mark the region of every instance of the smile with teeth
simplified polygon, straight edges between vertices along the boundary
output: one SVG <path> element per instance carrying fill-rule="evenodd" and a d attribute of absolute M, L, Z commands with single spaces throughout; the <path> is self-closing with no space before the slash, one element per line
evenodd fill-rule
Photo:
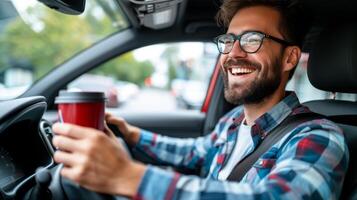
<path fill-rule="evenodd" d="M 235 76 L 242 75 L 250 74 L 251 73 L 255 71 L 255 69 L 251 68 L 233 67 L 235 68 L 229 68 L 230 73 Z"/>

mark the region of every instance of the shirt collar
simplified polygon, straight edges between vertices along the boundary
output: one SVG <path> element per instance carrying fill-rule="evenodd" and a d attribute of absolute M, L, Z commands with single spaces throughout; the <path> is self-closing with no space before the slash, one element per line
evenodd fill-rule
<path fill-rule="evenodd" d="M 297 108 L 301 106 L 301 105 L 295 93 L 293 92 L 287 92 L 286 97 L 283 99 L 277 104 L 267 112 L 254 121 L 256 122 L 255 123 L 252 128 L 252 136 L 259 134 L 262 139 L 274 128 L 279 124 L 288 116 L 292 113 L 296 112 L 292 112 Z M 234 123 L 238 125 L 238 126 L 242 123 L 244 118 L 244 114 L 243 109 L 242 111 L 238 117 L 234 119 Z"/>

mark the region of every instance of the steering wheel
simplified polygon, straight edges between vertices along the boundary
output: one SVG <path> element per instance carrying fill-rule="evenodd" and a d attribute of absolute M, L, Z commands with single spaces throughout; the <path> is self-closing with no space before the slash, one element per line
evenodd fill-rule
<path fill-rule="evenodd" d="M 81 199 L 85 200 L 89 199 L 94 200 L 128 200 L 127 197 L 120 196 L 116 196 L 94 192 L 82 187 L 70 180 L 61 176 L 60 172 L 63 167 L 63 164 L 58 164 L 55 168 L 51 173 L 53 178 L 50 187 L 49 187 L 53 195 L 53 200 L 62 200 Z M 123 146 L 125 151 L 130 155 L 132 155 L 129 147 L 120 136 L 121 134 L 117 127 L 109 125 L 110 128 L 118 138 L 118 140 Z"/>
<path fill-rule="evenodd" d="M 89 199 L 94 200 L 113 200 L 126 199 L 128 198 L 122 197 L 116 197 L 112 195 L 103 194 L 91 191 L 87 189 L 82 187 L 75 183 L 65 178 L 60 175 L 60 172 L 63 166 L 64 165 L 60 164 L 58 165 L 57 165 L 55 170 L 51 172 L 53 178 L 51 184 L 49 188 L 52 193 L 52 199 L 55 200 L 64 200 L 81 199 L 85 200 Z"/>
<path fill-rule="evenodd" d="M 102 194 L 88 190 L 61 176 L 60 172 L 62 168 L 61 164 L 54 164 L 48 147 L 50 139 L 39 132 L 39 126 L 47 106 L 45 98 L 38 96 L 18 99 L 0 102 L 1 107 L 0 112 L 0 147 L 2 154 L 6 155 L 1 159 L 0 166 L 7 164 L 9 170 L 3 172 L 3 177 L 15 177 L 23 181 L 19 182 L 10 182 L 2 183 L 0 190 L 0 199 L 34 199 L 38 200 L 45 199 L 61 200 L 82 199 L 104 200 L 127 199 L 126 197 L 119 197 L 111 195 Z M 46 166 L 40 170 L 35 170 L 40 166 Z M 21 165 L 16 161 L 22 160 Z"/>
<path fill-rule="evenodd" d="M 127 144 L 123 138 L 123 134 L 120 131 L 116 126 L 112 124 L 108 124 L 109 129 L 113 132 L 116 137 L 117 135 L 117 137 L 119 141 L 122 145 L 123 146 L 125 151 L 133 158 L 134 157 L 133 154 L 134 156 L 132 149 L 131 149 L 129 144 Z"/>

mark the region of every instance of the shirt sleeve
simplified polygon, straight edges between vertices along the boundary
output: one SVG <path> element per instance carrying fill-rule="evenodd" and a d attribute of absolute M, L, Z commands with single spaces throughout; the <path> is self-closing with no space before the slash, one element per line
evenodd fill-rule
<path fill-rule="evenodd" d="M 338 199 L 347 167 L 348 163 L 348 150 L 342 134 L 331 129 L 330 130 L 312 129 L 307 128 L 290 138 L 286 144 L 280 148 L 280 152 L 275 160 L 273 169 L 257 182 L 253 183 L 242 182 L 236 182 L 222 181 L 210 179 L 203 179 L 196 176 L 187 176 L 178 174 L 174 172 L 170 172 L 150 166 L 146 172 L 139 187 L 136 199 L 144 199 L 148 200 L 153 199 L 182 199 L 186 200 L 195 199 L 221 199 L 225 200 L 242 199 L 327 199 Z M 260 167 L 265 167 L 259 160 L 247 174 L 252 173 Z M 260 172 L 264 172 L 264 169 L 259 169 Z M 262 174 L 255 173 L 256 177 Z"/>
<path fill-rule="evenodd" d="M 138 144 L 134 148 L 135 151 L 138 151 L 148 156 L 158 162 L 162 164 L 168 164 L 172 165 L 176 167 L 181 167 L 191 169 L 197 169 L 197 167 L 201 167 L 204 163 L 208 152 L 212 146 L 216 138 L 215 134 L 217 133 L 213 132 L 209 135 L 203 137 L 193 138 L 183 138 L 183 139 L 164 136 L 150 132 L 145 130 L 141 130 L 141 135 Z"/>
<path fill-rule="evenodd" d="M 134 151 L 137 151 L 145 155 L 158 162 L 157 164 L 168 164 L 180 168 L 196 169 L 201 168 L 203 174 L 207 174 L 213 159 L 216 153 L 217 149 L 215 146 L 216 141 L 223 132 L 228 123 L 237 112 L 242 109 L 238 107 L 220 118 L 213 131 L 208 135 L 196 138 L 183 138 L 183 139 L 164 136 L 142 129 L 139 141 L 134 147 Z"/>

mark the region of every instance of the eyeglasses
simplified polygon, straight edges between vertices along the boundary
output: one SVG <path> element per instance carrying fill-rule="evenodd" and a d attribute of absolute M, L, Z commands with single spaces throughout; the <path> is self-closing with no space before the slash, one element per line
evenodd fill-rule
<path fill-rule="evenodd" d="M 225 54 L 226 54 L 230 53 L 233 48 L 235 41 L 238 40 L 239 42 L 240 47 L 244 52 L 249 53 L 255 53 L 259 50 L 262 45 L 264 37 L 265 38 L 267 38 L 287 46 L 291 46 L 292 44 L 291 43 L 286 41 L 258 31 L 248 31 L 238 35 L 236 35 L 232 33 L 224 34 L 214 38 L 214 42 L 215 42 L 220 53 Z"/>

